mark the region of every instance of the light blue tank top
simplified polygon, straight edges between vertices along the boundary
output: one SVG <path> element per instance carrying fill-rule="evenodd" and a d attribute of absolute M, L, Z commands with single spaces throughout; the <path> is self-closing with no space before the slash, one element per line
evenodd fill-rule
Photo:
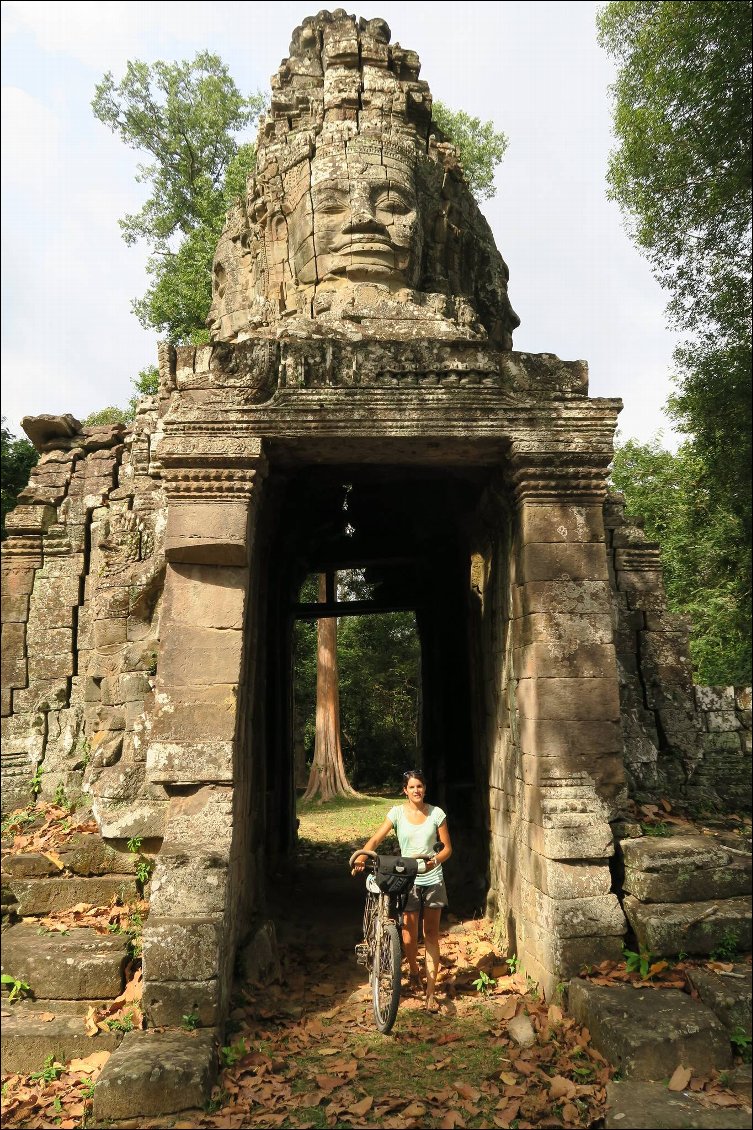
<path fill-rule="evenodd" d="M 407 819 L 405 805 L 400 804 L 393 807 L 387 814 L 387 819 L 392 823 L 399 842 L 401 854 L 407 857 L 426 856 L 434 854 L 434 844 L 439 840 L 438 829 L 446 820 L 446 813 L 437 806 L 427 805 L 428 813 L 424 823 L 414 824 Z M 416 877 L 416 885 L 425 886 L 439 884 L 443 879 L 442 864 Z"/>

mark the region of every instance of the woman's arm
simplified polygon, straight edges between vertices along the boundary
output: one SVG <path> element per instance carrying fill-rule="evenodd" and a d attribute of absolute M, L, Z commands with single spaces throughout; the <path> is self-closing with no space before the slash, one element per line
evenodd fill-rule
<path fill-rule="evenodd" d="M 363 851 L 373 851 L 383 842 L 393 829 L 393 823 L 388 819 L 386 819 L 377 831 L 364 845 Z M 354 870 L 363 871 L 365 864 L 365 857 L 360 857 L 355 861 Z"/>
<path fill-rule="evenodd" d="M 453 851 L 451 841 L 447 820 L 445 819 L 438 829 L 438 835 L 443 847 L 434 857 L 434 862 L 429 861 L 426 868 L 430 870 L 434 867 L 447 861 L 451 856 Z"/>

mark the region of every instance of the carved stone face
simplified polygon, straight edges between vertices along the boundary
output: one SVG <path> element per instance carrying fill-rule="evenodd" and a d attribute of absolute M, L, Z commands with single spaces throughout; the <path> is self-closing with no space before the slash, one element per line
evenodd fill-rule
<path fill-rule="evenodd" d="M 378 150 L 372 155 L 348 154 L 343 150 L 341 155 L 316 155 L 312 161 L 310 191 L 301 195 L 288 219 L 291 257 L 297 282 L 304 286 L 323 284 L 326 288 L 335 287 L 342 281 L 378 281 L 396 289 L 416 284 L 420 260 L 420 230 L 414 168 L 406 161 L 391 160 L 384 165 Z"/>

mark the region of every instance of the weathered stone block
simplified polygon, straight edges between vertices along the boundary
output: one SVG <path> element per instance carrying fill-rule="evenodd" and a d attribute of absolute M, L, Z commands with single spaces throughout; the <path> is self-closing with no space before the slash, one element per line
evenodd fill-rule
<path fill-rule="evenodd" d="M 217 849 L 229 847 L 232 831 L 233 792 L 227 786 L 207 785 L 186 796 L 172 796 L 165 828 L 164 841 L 165 850 L 210 844 Z"/>
<path fill-rule="evenodd" d="M 586 860 L 611 856 L 614 851 L 612 833 L 608 822 L 595 821 L 590 825 L 562 828 L 550 828 L 546 829 L 534 824 L 525 825 L 524 841 L 531 849 L 550 859 L 561 860 Z"/>
<path fill-rule="evenodd" d="M 210 980 L 217 975 L 220 960 L 221 942 L 223 929 L 221 919 L 193 918 L 161 919 L 151 916 L 144 933 L 143 942 L 143 962 L 145 982 L 157 981 Z"/>
<path fill-rule="evenodd" d="M 709 732 L 730 732 L 742 729 L 741 723 L 734 711 L 710 711 L 705 714 L 706 724 Z"/>
<path fill-rule="evenodd" d="M 216 1039 L 213 1029 L 191 1032 L 163 1032 L 133 1031 L 126 1034 L 122 1042 L 105 1066 L 98 1080 L 94 1094 L 93 1115 L 95 1122 L 132 1118 L 150 1118 L 187 1109 L 202 1107 L 209 1095 L 216 1072 Z"/>
<path fill-rule="evenodd" d="M 95 647 L 106 647 L 112 645 L 125 643 L 127 638 L 127 622 L 125 617 L 115 619 L 95 619 L 93 626 L 93 634 Z"/>
<path fill-rule="evenodd" d="M 161 687 L 156 695 L 152 737 L 157 742 L 193 744 L 198 734 L 212 742 L 233 742 L 236 727 L 237 689 L 235 685 L 222 686 L 182 688 Z"/>
<path fill-rule="evenodd" d="M 51 680 L 63 678 L 73 675 L 74 671 L 74 659 L 73 654 L 69 651 L 56 654 L 30 654 L 28 658 L 28 664 L 29 682 L 35 682 L 41 680 Z"/>
<path fill-rule="evenodd" d="M 213 916 L 221 916 L 225 908 L 228 880 L 228 853 L 220 851 L 179 851 L 173 844 L 160 851 L 150 887 L 150 912 L 158 918 L 189 918 L 198 914 Z"/>
<path fill-rule="evenodd" d="M 520 908 L 524 917 L 539 924 L 549 932 L 563 938 L 623 935 L 627 929 L 627 924 L 616 896 L 611 894 L 573 898 L 551 898 L 523 879 L 520 885 Z"/>
<path fill-rule="evenodd" d="M 520 680 L 516 690 L 516 700 L 521 716 L 534 719 L 619 721 L 620 716 L 619 686 L 616 679 L 580 679 L 537 678 Z"/>
<path fill-rule="evenodd" d="M 233 742 L 185 742 L 153 740 L 147 750 L 147 775 L 149 780 L 176 785 L 233 781 L 234 771 L 233 759 L 234 747 Z"/>
<path fill-rule="evenodd" d="M 643 837 L 625 841 L 621 846 L 625 867 L 624 888 L 642 902 L 680 903 L 701 900 L 724 899 L 749 893 L 751 889 L 751 857 L 733 855 L 722 846 L 699 835 L 666 837 Z"/>
<path fill-rule="evenodd" d="M 688 977 L 692 986 L 696 990 L 701 1001 L 710 1008 L 725 1027 L 731 1032 L 739 1029 L 750 1038 L 752 1034 L 752 1005 L 751 972 L 749 964 L 736 964 L 729 973 L 722 974 L 700 967 L 693 967 L 688 970 Z"/>
<path fill-rule="evenodd" d="M 724 1069 L 731 1064 L 731 1051 L 727 1032 L 710 1009 L 677 990 L 636 990 L 629 986 L 602 987 L 577 978 L 569 983 L 568 1009 L 580 1024 L 589 1028 L 593 1044 L 611 1063 L 619 1068 L 625 1078 L 641 1080 L 669 1079 L 678 1065 L 692 1068 L 695 1073 L 704 1074 L 711 1068 Z"/>
<path fill-rule="evenodd" d="M 546 613 L 530 613 L 522 617 L 517 627 L 520 634 L 519 645 L 523 646 L 539 642 L 559 648 L 564 644 L 567 651 L 571 649 L 575 640 L 587 644 L 611 644 L 613 639 L 613 629 L 611 615 L 605 614 L 592 614 L 586 615 L 554 612 Z"/>
<path fill-rule="evenodd" d="M 699 1128 L 709 1130 L 749 1130 L 750 1116 L 745 1110 L 730 1108 L 716 1110 L 705 1105 L 692 1093 L 669 1091 L 665 1083 L 643 1083 L 632 1079 L 624 1082 L 612 1080 L 607 1087 L 607 1107 L 604 1125 L 607 1130 L 659 1130 L 693 1130 Z"/>
<path fill-rule="evenodd" d="M 519 556 L 518 581 L 523 582 L 556 581 L 560 583 L 567 580 L 608 580 L 606 552 L 604 542 L 559 544 L 548 542 L 523 544 Z"/>
<path fill-rule="evenodd" d="M 67 934 L 39 935 L 30 925 L 19 925 L 6 930 L 3 937 L 2 960 L 3 971 L 27 982 L 37 998 L 73 1000 L 96 999 L 113 1000 L 123 989 L 123 972 L 127 957 L 127 939 L 122 936 L 100 935 L 91 929 L 73 928 Z"/>
<path fill-rule="evenodd" d="M 615 650 L 611 644 L 584 644 L 576 639 L 552 646 L 541 643 L 530 644 L 514 651 L 514 668 L 519 678 L 545 677 L 554 678 L 617 678 L 617 666 Z"/>
<path fill-rule="evenodd" d="M 84 1058 L 95 1052 L 114 1051 L 122 1038 L 122 1032 L 98 1032 L 94 1039 L 85 1030 L 85 1013 L 89 1003 L 103 1005 L 108 1002 L 83 1002 L 77 1011 L 61 1011 L 60 1006 L 69 1002 L 44 1003 L 45 1018 L 40 1018 L 40 1006 L 34 1002 L 19 1001 L 9 1007 L 3 1000 L 1 1033 L 3 1074 L 27 1074 L 43 1071 L 46 1058 L 52 1055 L 58 1062 L 65 1063 L 74 1058 Z M 48 1019 L 51 1012 L 55 1013 L 53 1020 Z"/>
<path fill-rule="evenodd" d="M 513 614 L 516 618 L 538 614 L 595 616 L 609 615 L 613 606 L 613 600 L 609 582 L 605 580 L 572 580 L 567 577 L 556 580 L 533 581 L 517 585 L 513 589 Z M 607 642 L 611 642 L 611 623 L 610 619 L 610 636 Z"/>
<path fill-rule="evenodd" d="M 24 534 L 29 533 L 36 534 L 45 533 L 57 518 L 57 512 L 55 506 L 48 504 L 40 505 L 18 505 L 6 516 L 5 523 L 8 534 Z"/>
<path fill-rule="evenodd" d="M 641 903 L 630 894 L 624 898 L 624 910 L 641 946 L 657 955 L 674 955 L 681 952 L 692 954 L 709 954 L 722 943 L 726 945 L 732 940 L 740 951 L 749 951 L 751 947 L 751 917 L 750 900 L 745 898 L 718 899 L 688 903 Z"/>
<path fill-rule="evenodd" d="M 3 598 L 11 598 L 25 596 L 29 596 L 34 589 L 35 569 L 26 567 L 20 568 L 14 568 L 4 559 L 2 571 L 2 592 Z"/>
<path fill-rule="evenodd" d="M 165 536 L 165 554 L 168 561 L 175 564 L 196 564 L 230 566 L 242 566 L 247 565 L 249 500 L 219 504 L 215 502 L 172 503 L 168 510 L 168 521 Z"/>
<path fill-rule="evenodd" d="M 165 685 L 172 687 L 201 686 L 238 683 L 242 677 L 241 659 L 243 650 L 243 634 L 239 631 L 181 626 L 168 632 L 163 641 L 159 664 L 160 681 Z"/>
<path fill-rule="evenodd" d="M 248 576 L 246 570 L 232 567 L 195 565 L 176 565 L 171 569 L 170 583 L 166 586 L 162 616 L 166 623 L 187 624 L 194 628 L 234 629 L 238 631 L 243 630 Z"/>
<path fill-rule="evenodd" d="M 132 901 L 139 897 L 134 877 L 125 875 L 103 875 L 93 878 L 66 878 L 13 879 L 8 881 L 8 887 L 15 900 L 12 908 L 20 916 L 43 916 L 59 911 L 68 909 L 77 902 L 86 902 L 94 906 L 108 906 L 113 899 Z M 86 995 L 98 996 L 96 991 Z"/>
<path fill-rule="evenodd" d="M 525 502 L 521 508 L 520 519 L 521 536 L 524 543 L 533 542 L 604 542 L 605 536 L 602 507 L 598 505 L 576 505 L 556 503 L 541 503 Z"/>
<path fill-rule="evenodd" d="M 695 701 L 700 710 L 709 711 L 735 711 L 735 692 L 734 687 L 726 686 L 694 686 Z"/>
<path fill-rule="evenodd" d="M 144 989 L 142 1005 L 150 1025 L 156 1027 L 165 1026 L 178 1028 L 185 1024 L 184 1017 L 189 1016 L 196 1017 L 197 1028 L 211 1027 L 220 1021 L 218 982 L 216 978 L 212 980 L 198 981 L 160 981 L 150 980 Z"/>
<path fill-rule="evenodd" d="M 29 599 L 28 595 L 3 595 L 0 601 L 0 615 L 3 625 L 14 623 L 25 623 L 28 617 Z"/>
<path fill-rule="evenodd" d="M 27 631 L 28 651 L 38 655 L 54 655 L 60 652 L 71 652 L 73 647 L 73 632 L 70 626 L 53 628 L 49 627 L 41 627 L 37 622 L 33 622 L 28 625 Z"/>

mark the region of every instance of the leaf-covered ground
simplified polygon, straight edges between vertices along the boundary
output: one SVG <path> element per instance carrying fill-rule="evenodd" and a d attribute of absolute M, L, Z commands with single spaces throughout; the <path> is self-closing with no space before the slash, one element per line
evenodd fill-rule
<path fill-rule="evenodd" d="M 566 1015 L 558 1003 L 543 1002 L 523 972 L 496 950 L 489 922 L 446 915 L 443 925 L 439 1016 L 426 1013 L 422 999 L 404 994 L 393 1033 L 383 1037 L 374 1028 L 365 971 L 356 965 L 352 946 L 359 940 L 364 881 L 349 878 L 346 857 L 380 821 L 392 798 L 367 798 L 301 811 L 301 848 L 296 869 L 272 882 L 270 913 L 277 925 L 282 971 L 279 983 L 263 986 L 237 983 L 217 1084 L 207 1108 L 157 1120 L 134 1119 L 123 1127 L 223 1128 L 244 1127 L 322 1128 L 327 1127 L 419 1128 L 502 1127 L 597 1127 L 603 1124 L 607 1084 L 614 1071 L 591 1045 L 589 1033 Z M 65 1065 L 50 1061 L 35 1077 L 9 1076 L 3 1086 L 3 1126 L 73 1130 L 90 1125 L 91 1095 L 108 1053 L 96 1051 L 95 1028 L 142 1019 L 138 1010 L 139 976 L 137 966 L 124 996 L 106 1014 L 86 1017 L 93 1054 Z M 638 986 L 689 988 L 686 974 L 690 964 L 649 961 L 604 963 L 587 974 L 601 984 L 631 983 Z M 706 1106 L 741 1106 L 742 1100 L 726 1088 L 727 1078 L 714 1075 L 669 1080 L 670 1089 L 692 1090 Z M 102 930 L 120 928 L 119 908 L 108 908 L 114 925 L 107 925 L 105 911 L 96 908 L 85 915 Z"/>

